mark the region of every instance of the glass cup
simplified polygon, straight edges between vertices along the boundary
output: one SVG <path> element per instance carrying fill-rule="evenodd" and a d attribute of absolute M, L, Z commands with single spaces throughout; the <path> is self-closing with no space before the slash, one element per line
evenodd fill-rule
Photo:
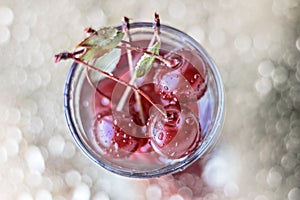
<path fill-rule="evenodd" d="M 176 149 L 176 147 L 184 144 L 184 141 L 178 141 L 172 145 L 168 144 L 170 148 L 166 150 L 161 145 L 151 141 L 160 137 L 157 132 L 162 123 L 160 122 L 156 123 L 155 120 L 163 120 L 159 113 L 155 110 L 149 114 L 152 120 L 149 127 L 134 123 L 142 132 L 131 136 L 134 138 L 143 138 L 143 145 L 138 145 L 139 150 L 128 150 L 128 144 L 121 152 L 129 153 L 124 156 L 117 155 L 111 156 L 112 149 L 108 150 L 105 145 L 110 145 L 109 142 L 99 147 L 94 134 L 103 134 L 110 139 L 115 137 L 113 130 L 108 128 L 106 132 L 98 133 L 95 124 L 100 123 L 97 108 L 97 93 L 87 80 L 85 71 L 85 67 L 81 66 L 77 63 L 73 63 L 68 74 L 65 86 L 64 99 L 65 114 L 68 126 L 74 140 L 83 153 L 96 164 L 114 173 L 124 176 L 130 177 L 145 178 L 156 177 L 181 171 L 206 154 L 215 144 L 220 134 L 224 116 L 224 90 L 222 80 L 216 65 L 200 44 L 188 35 L 172 27 L 165 25 L 161 25 L 160 30 L 160 39 L 162 45 L 160 50 L 165 58 L 170 56 L 194 66 L 205 76 L 205 93 L 195 97 L 191 92 L 184 96 L 179 98 L 179 103 L 182 110 L 181 120 L 187 120 L 184 116 L 191 115 L 195 116 L 200 132 L 191 151 L 181 155 L 180 148 Z M 153 30 L 152 23 L 139 22 L 130 24 L 130 34 L 133 42 L 140 48 L 147 48 L 147 45 L 153 36 Z M 170 87 L 174 86 L 171 80 L 175 77 L 174 73 L 179 73 L 181 69 L 167 69 L 164 71 L 155 66 L 154 71 L 156 84 L 166 84 Z M 120 99 L 126 87 L 117 89 L 117 84 L 109 89 L 113 90 L 111 98 L 115 100 Z M 117 116 L 119 113 L 113 113 L 112 117 L 124 119 L 129 116 Z M 178 88 L 175 90 L 183 92 L 192 88 L 187 85 L 187 89 L 183 88 Z M 103 83 L 95 81 L 94 84 L 97 87 Z M 193 103 L 187 103 L 186 98 L 191 98 Z M 181 136 L 178 140 L 182 140 L 190 136 Z M 133 133 L 128 133 L 125 137 L 129 137 Z M 185 122 L 180 122 L 181 126 L 190 127 L 182 124 Z M 174 152 L 181 156 L 173 156 Z M 145 81 L 150 84 L 152 79 Z M 189 77 L 180 75 L 183 79 Z M 196 65 L 201 65 L 199 70 Z M 113 150 L 122 148 L 119 146 Z M 157 116 L 152 118 L 153 113 Z M 142 82 L 141 86 L 147 84 Z M 131 96 L 135 96 L 132 91 Z M 185 134 L 190 134 L 191 131 Z M 124 55 L 126 51 L 123 50 Z"/>

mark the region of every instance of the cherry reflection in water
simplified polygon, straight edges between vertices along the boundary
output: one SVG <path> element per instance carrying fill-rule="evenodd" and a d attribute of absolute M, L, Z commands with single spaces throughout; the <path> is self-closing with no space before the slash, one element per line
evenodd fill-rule
<path fill-rule="evenodd" d="M 214 150 L 204 157 L 194 163 L 186 169 L 181 172 L 153 179 L 148 179 L 148 186 L 145 191 L 145 195 L 147 199 L 171 199 L 182 200 L 197 199 L 206 200 L 233 199 L 239 195 L 239 183 L 242 181 L 240 175 L 241 168 L 240 164 L 240 157 L 233 147 L 224 146 L 224 145 L 222 146 L 217 146 Z"/>

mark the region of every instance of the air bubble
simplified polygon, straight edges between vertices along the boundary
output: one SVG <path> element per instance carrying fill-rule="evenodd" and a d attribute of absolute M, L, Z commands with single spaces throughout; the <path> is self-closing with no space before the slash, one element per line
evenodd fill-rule
<path fill-rule="evenodd" d="M 187 117 L 185 121 L 188 125 L 193 125 L 195 120 L 194 119 L 193 117 Z"/>
<path fill-rule="evenodd" d="M 108 98 L 104 97 L 101 99 L 101 104 L 105 106 L 109 105 L 110 102 Z"/>
<path fill-rule="evenodd" d="M 114 125 L 117 125 L 118 124 L 118 120 L 116 119 L 113 120 Z"/>

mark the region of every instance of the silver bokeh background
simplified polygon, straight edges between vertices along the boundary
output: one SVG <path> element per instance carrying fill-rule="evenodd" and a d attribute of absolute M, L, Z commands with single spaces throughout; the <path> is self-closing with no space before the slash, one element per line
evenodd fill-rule
<path fill-rule="evenodd" d="M 91 199 L 95 200 L 120 199 L 168 199 L 172 200 L 191 199 L 207 200 L 222 199 L 253 200 L 300 199 L 300 35 L 300 0 L 255 0 L 251 1 L 231 0 L 193 0 L 188 1 L 170 0 L 160 1 L 156 0 L 146 1 L 130 0 L 124 1 L 62 0 L 56 1 L 19 0 L 1 0 L 0 5 L 0 173 L 0 199 L 37 200 Z M 226 95 L 226 118 L 221 139 L 209 157 L 204 161 L 195 164 L 191 170 L 175 175 L 149 180 L 135 180 L 114 175 L 94 165 L 76 147 L 68 131 L 63 114 L 63 94 L 64 82 L 71 62 L 53 63 L 53 55 L 61 51 L 73 49 L 74 45 L 84 37 L 83 29 L 89 25 L 96 28 L 109 25 L 119 25 L 122 16 L 126 15 L 134 21 L 152 21 L 154 10 L 160 13 L 162 23 L 173 26 L 189 34 L 202 44 L 218 65 L 224 80 Z"/>

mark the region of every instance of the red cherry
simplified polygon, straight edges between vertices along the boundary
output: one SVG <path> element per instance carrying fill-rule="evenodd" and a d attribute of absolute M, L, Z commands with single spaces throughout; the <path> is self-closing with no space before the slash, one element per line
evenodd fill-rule
<path fill-rule="evenodd" d="M 128 156 L 132 153 L 136 151 L 140 146 L 146 143 L 147 139 L 145 138 L 138 138 L 124 132 L 121 128 L 114 124 L 113 116 L 109 115 L 98 118 L 95 122 L 93 131 L 97 147 L 96 147 L 99 152 L 110 157 L 118 158 L 122 158 Z"/>
<path fill-rule="evenodd" d="M 204 94 L 207 88 L 207 69 L 205 64 L 201 57 L 196 57 L 189 51 L 182 51 L 184 50 L 173 53 L 169 58 L 178 60 L 179 64 L 173 68 L 169 68 L 165 66 L 162 66 L 158 69 L 153 77 L 153 81 L 159 86 L 158 90 L 175 93 L 174 94 L 178 97 L 179 101 L 184 102 L 191 101 L 195 101 L 201 98 Z"/>
<path fill-rule="evenodd" d="M 155 88 L 159 87 L 152 83 L 147 83 L 138 88 L 145 93 L 152 101 L 154 103 L 161 106 L 162 108 L 170 104 L 174 106 L 180 107 L 179 103 L 175 95 L 174 95 L 169 92 L 161 91 L 157 91 Z M 129 112 L 132 117 L 133 121 L 138 125 L 142 126 L 146 125 L 146 123 L 150 115 L 150 110 L 151 108 L 155 109 L 151 103 L 142 96 L 140 96 L 141 104 L 143 110 L 143 114 L 144 122 L 141 118 L 139 105 L 138 107 L 136 97 L 133 93 L 129 101 Z"/>
<path fill-rule="evenodd" d="M 149 119 L 149 132 L 151 137 L 150 140 L 154 150 L 159 154 L 169 159 L 178 159 L 188 155 L 192 152 L 195 151 L 199 144 L 202 139 L 201 129 L 200 125 L 199 120 L 189 109 L 184 107 L 180 110 L 176 107 L 168 106 L 170 107 L 166 107 L 167 117 L 165 117 L 161 114 L 157 112 Z"/>

